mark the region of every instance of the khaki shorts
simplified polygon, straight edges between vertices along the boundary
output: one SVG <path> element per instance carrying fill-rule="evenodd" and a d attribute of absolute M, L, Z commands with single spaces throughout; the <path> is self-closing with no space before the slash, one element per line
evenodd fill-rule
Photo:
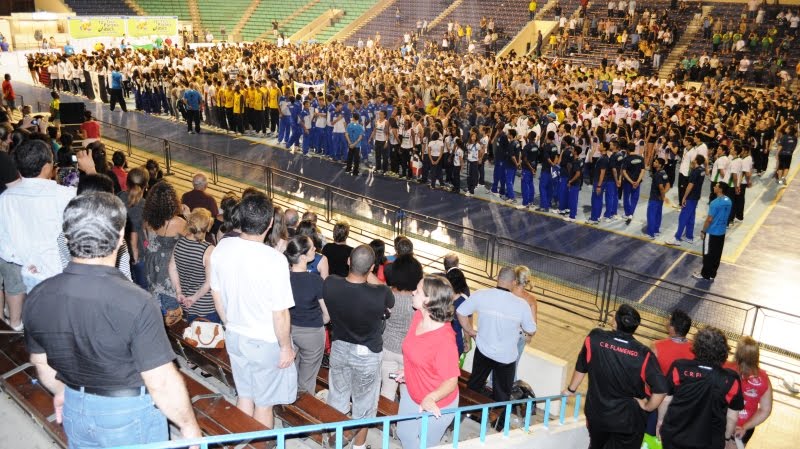
<path fill-rule="evenodd" d="M 25 293 L 27 290 L 21 275 L 21 266 L 6 261 L 0 258 L 0 283 L 3 287 L 3 291 L 8 295 L 17 295 Z"/>

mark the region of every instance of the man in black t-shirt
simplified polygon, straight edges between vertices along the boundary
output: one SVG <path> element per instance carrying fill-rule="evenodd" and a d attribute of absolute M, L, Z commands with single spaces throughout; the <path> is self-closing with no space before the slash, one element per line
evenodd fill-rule
<path fill-rule="evenodd" d="M 372 271 L 375 260 L 375 253 L 369 245 L 360 245 L 353 250 L 349 258 L 349 272 L 345 278 L 335 275 L 328 276 L 323 285 L 323 295 L 332 323 L 328 404 L 346 414 L 352 401 L 352 419 L 372 418 L 376 416 L 381 379 L 380 369 L 381 365 L 383 318 L 385 311 L 394 307 L 394 297 L 388 286 L 367 284 L 367 274 Z M 354 441 L 354 447 L 363 446 L 368 432 L 365 428 L 359 430 Z"/>
<path fill-rule="evenodd" d="M 609 201 L 609 196 L 607 190 L 610 185 L 614 183 L 613 176 L 610 167 L 610 145 L 606 142 L 602 142 L 603 154 L 597 159 L 592 168 L 592 184 L 591 207 L 591 214 L 587 224 L 598 225 L 603 206 L 604 195 L 606 199 L 606 209 L 608 215 Z"/>
<path fill-rule="evenodd" d="M 667 372 L 668 395 L 659 407 L 658 428 L 664 449 L 722 449 L 734 440 L 734 432 L 738 417 L 738 412 L 744 408 L 744 403 L 740 380 L 738 373 L 721 367 L 727 358 L 729 349 L 725 335 L 719 329 L 708 327 L 699 331 L 695 336 L 692 349 L 695 356 L 694 360 L 677 359 Z"/>
<path fill-rule="evenodd" d="M 553 182 L 552 169 L 559 164 L 559 148 L 554 144 L 555 134 L 553 131 L 548 131 L 545 138 L 545 142 L 540 151 L 541 167 L 539 182 L 540 198 L 540 206 L 535 210 L 539 211 L 548 212 L 552 205 L 553 189 Z"/>
<path fill-rule="evenodd" d="M 621 305 L 617 311 L 615 318 L 617 326 L 615 331 L 607 331 L 599 328 L 592 330 L 586 338 L 577 360 L 572 378 L 564 395 L 574 394 L 585 376 L 589 374 L 589 383 L 584 410 L 592 449 L 640 449 L 643 440 L 647 415 L 658 407 L 667 392 L 667 385 L 655 356 L 648 347 L 637 341 L 633 336 L 640 323 L 640 316 L 634 308 L 628 305 Z"/>
<path fill-rule="evenodd" d="M 514 183 L 517 171 L 520 165 L 521 156 L 520 154 L 521 146 L 516 129 L 512 128 L 508 130 L 509 145 L 505 157 L 506 159 L 504 164 L 505 170 L 505 174 L 504 174 L 506 186 L 505 190 L 508 201 L 513 204 L 516 204 L 514 188 Z"/>
<path fill-rule="evenodd" d="M 167 338 L 160 311 L 147 292 L 127 280 L 115 266 L 124 231 L 127 210 L 121 200 L 108 193 L 88 193 L 72 199 L 63 213 L 63 228 L 72 260 L 62 273 L 43 281 L 32 290 L 24 304 L 23 317 L 27 347 L 41 383 L 52 392 L 57 422 L 66 419 L 65 431 L 71 447 L 115 447 L 164 441 L 169 438 L 167 418 L 178 426 L 184 438 L 200 438 L 201 434 L 183 381 L 173 362 L 175 355 Z"/>

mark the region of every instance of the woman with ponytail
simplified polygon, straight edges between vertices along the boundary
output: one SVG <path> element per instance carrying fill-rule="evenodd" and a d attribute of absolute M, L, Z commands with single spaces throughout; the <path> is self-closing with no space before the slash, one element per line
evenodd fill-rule
<path fill-rule="evenodd" d="M 188 215 L 186 226 L 186 235 L 181 236 L 176 244 L 168 266 L 170 279 L 176 292 L 178 301 L 183 308 L 184 314 L 189 323 L 198 318 L 221 324 L 221 319 L 216 311 L 209 284 L 210 272 L 210 258 L 214 246 L 205 241 L 206 235 L 214 222 L 209 211 L 204 208 L 197 208 Z"/>
<path fill-rule="evenodd" d="M 138 167 L 131 170 L 128 174 L 126 181 L 127 190 L 117 194 L 126 206 L 127 212 L 126 236 L 127 244 L 131 251 L 131 272 L 133 280 L 136 284 L 145 289 L 148 287 L 144 271 L 144 247 L 143 214 L 144 200 L 149 183 L 149 175 L 146 169 Z"/>

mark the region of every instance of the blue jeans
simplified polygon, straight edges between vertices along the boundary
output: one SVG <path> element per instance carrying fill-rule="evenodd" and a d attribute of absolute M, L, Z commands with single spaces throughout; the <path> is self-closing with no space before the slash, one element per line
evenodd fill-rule
<path fill-rule="evenodd" d="M 162 315 L 166 315 L 167 311 L 173 310 L 181 307 L 176 298 L 171 296 L 158 293 L 158 299 L 161 309 Z"/>
<path fill-rule="evenodd" d="M 65 387 L 65 402 L 63 412 L 63 426 L 68 439 L 68 449 L 102 448 L 167 441 L 169 437 L 166 417 L 155 405 L 150 395 L 145 393 L 143 388 L 140 396 L 130 397 L 110 398 L 86 393 Z"/>
<path fill-rule="evenodd" d="M 145 290 L 149 289 L 147 279 L 145 272 L 144 260 L 143 258 L 137 263 L 131 263 L 131 270 L 132 280 L 140 287 Z"/>
<path fill-rule="evenodd" d="M 327 399 L 327 404 L 345 414 L 351 408 L 351 419 L 359 419 L 375 417 L 377 412 L 377 404 L 379 396 L 381 383 L 381 369 L 382 353 L 373 353 L 367 347 L 337 340 L 331 344 L 329 375 L 329 393 Z"/>
<path fill-rule="evenodd" d="M 221 319 L 217 312 L 213 312 L 204 316 L 200 315 L 190 314 L 186 313 L 186 318 L 187 322 L 192 323 L 195 319 L 201 318 L 213 323 L 223 324 Z"/>

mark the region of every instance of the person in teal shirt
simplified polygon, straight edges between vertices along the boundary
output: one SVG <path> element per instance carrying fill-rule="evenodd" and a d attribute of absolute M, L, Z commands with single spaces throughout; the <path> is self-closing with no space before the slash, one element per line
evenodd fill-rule
<path fill-rule="evenodd" d="M 703 263 L 702 270 L 693 274 L 694 278 L 709 281 L 713 281 L 716 276 L 719 267 L 724 246 L 726 229 L 727 229 L 728 220 L 732 207 L 732 202 L 730 198 L 724 194 L 723 184 L 718 182 L 713 185 L 713 190 L 716 197 L 711 203 L 709 209 L 701 234 L 703 241 Z"/>
<path fill-rule="evenodd" d="M 354 176 L 358 176 L 360 158 L 360 148 L 361 142 L 364 137 L 364 127 L 359 122 L 360 117 L 359 113 L 354 112 L 351 117 L 351 123 L 347 124 L 345 136 L 348 147 L 346 172 L 350 173 Z"/>

